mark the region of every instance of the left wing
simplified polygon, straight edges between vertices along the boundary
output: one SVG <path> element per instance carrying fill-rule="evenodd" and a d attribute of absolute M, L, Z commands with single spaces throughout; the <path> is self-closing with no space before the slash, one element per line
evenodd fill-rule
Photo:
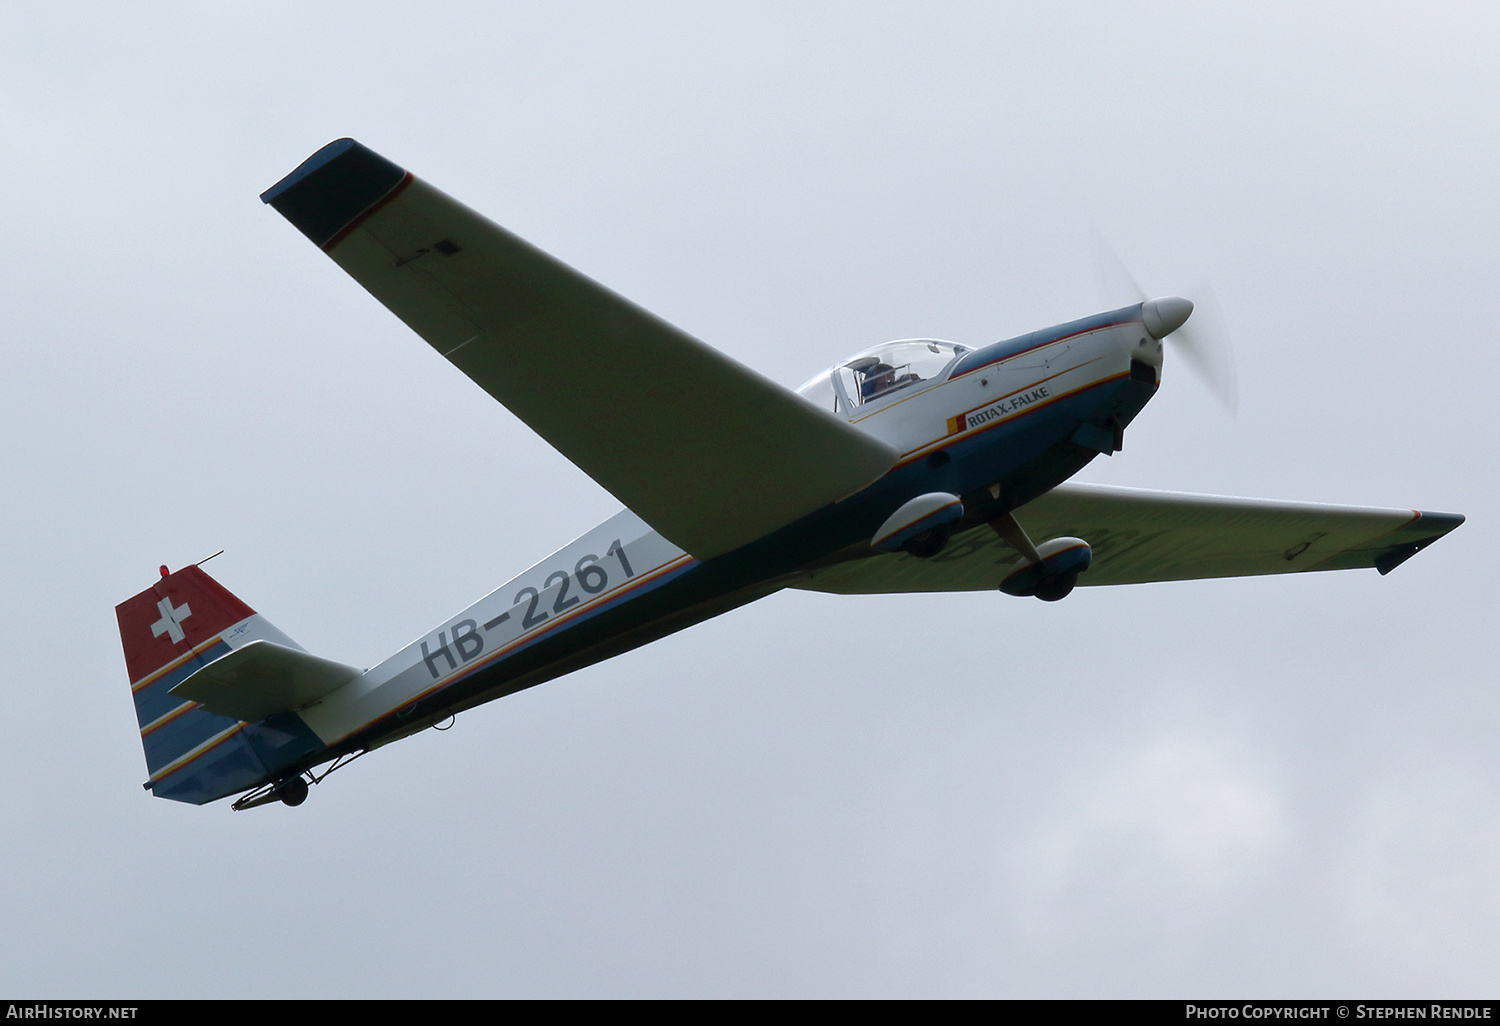
<path fill-rule="evenodd" d="M 1093 565 L 1077 579 L 1079 585 L 1107 585 L 1372 567 L 1384 574 L 1465 521 L 1461 515 L 1185 494 L 1070 482 L 1016 510 L 1016 517 L 1036 544 L 1055 535 L 1082 537 L 1093 548 Z M 855 559 L 817 571 L 792 587 L 838 594 L 994 590 L 1019 556 L 988 527 L 976 527 L 958 536 L 937 556 L 924 560 L 902 553 Z"/>
<path fill-rule="evenodd" d="M 702 559 L 734 549 L 863 488 L 890 470 L 899 455 L 890 447 L 607 290 L 352 140 L 343 138 L 322 148 L 262 196 L 365 288 L 464 373 L 671 542 Z"/>

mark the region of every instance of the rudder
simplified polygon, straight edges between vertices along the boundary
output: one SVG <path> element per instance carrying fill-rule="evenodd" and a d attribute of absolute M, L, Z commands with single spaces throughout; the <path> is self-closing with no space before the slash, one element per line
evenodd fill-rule
<path fill-rule="evenodd" d="M 115 607 L 149 776 L 146 786 L 157 796 L 200 805 L 275 779 L 289 765 L 322 745 L 295 715 L 280 714 L 250 725 L 209 711 L 198 704 L 170 694 L 170 689 L 201 668 L 253 640 L 265 640 L 301 651 L 299 646 L 195 564 L 170 574 L 163 566 L 162 577 L 149 588 Z"/>

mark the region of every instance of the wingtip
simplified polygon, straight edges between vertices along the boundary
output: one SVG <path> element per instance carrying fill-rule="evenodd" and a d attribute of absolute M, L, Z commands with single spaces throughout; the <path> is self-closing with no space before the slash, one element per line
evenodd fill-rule
<path fill-rule="evenodd" d="M 1425 527 L 1437 528 L 1439 535 L 1448 533 L 1465 523 L 1466 518 L 1463 514 L 1423 511 L 1416 511 L 1421 524 Z"/>
<path fill-rule="evenodd" d="M 1415 511 L 1417 519 L 1408 527 L 1419 533 L 1419 537 L 1392 546 L 1375 558 L 1374 566 L 1382 576 L 1387 575 L 1403 563 L 1464 523 L 1466 518 L 1461 514 Z"/>
<path fill-rule="evenodd" d="M 324 145 L 260 196 L 319 247 L 326 248 L 400 187 L 409 177 L 406 170 L 347 136 Z"/>
<path fill-rule="evenodd" d="M 270 204 L 288 190 L 351 148 L 361 145 L 351 138 L 345 137 L 328 143 L 316 151 L 272 186 L 260 194 L 261 202 Z"/>

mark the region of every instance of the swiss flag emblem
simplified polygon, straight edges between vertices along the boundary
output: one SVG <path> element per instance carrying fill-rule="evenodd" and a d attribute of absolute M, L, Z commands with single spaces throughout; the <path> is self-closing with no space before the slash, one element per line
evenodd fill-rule
<path fill-rule="evenodd" d="M 180 623 L 192 614 L 190 607 L 185 604 L 175 609 L 169 596 L 156 604 L 162 615 L 161 619 L 151 625 L 152 634 L 158 638 L 165 633 L 174 644 L 184 642 L 186 635 Z"/>
<path fill-rule="evenodd" d="M 159 579 L 152 587 L 115 607 L 130 680 L 135 683 L 217 636 L 235 624 L 255 614 L 252 609 L 195 565 Z"/>

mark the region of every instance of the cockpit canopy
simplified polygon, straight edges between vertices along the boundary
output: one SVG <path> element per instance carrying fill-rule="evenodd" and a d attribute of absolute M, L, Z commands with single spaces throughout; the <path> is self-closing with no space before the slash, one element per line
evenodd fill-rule
<path fill-rule="evenodd" d="M 968 347 L 945 341 L 921 339 L 890 342 L 869 349 L 817 376 L 797 389 L 798 394 L 833 412 L 845 413 L 921 383 L 940 380 L 957 358 L 971 351 Z"/>

